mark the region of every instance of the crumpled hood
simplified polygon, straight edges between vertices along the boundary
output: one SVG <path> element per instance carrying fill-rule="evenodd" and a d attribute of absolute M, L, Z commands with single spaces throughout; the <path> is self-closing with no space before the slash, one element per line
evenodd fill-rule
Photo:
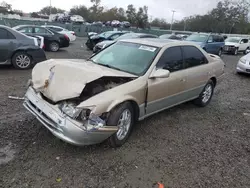
<path fill-rule="evenodd" d="M 225 45 L 230 46 L 239 46 L 239 43 L 229 42 L 225 42 Z"/>
<path fill-rule="evenodd" d="M 105 76 L 112 77 L 136 77 L 135 75 L 104 67 L 85 60 L 58 59 L 51 59 L 38 64 L 33 68 L 32 73 L 32 81 L 34 89 L 42 92 L 44 96 L 45 96 L 54 102 L 62 101 L 62 100 L 74 98 L 79 96 L 83 90 L 86 84 L 100 78 Z"/>

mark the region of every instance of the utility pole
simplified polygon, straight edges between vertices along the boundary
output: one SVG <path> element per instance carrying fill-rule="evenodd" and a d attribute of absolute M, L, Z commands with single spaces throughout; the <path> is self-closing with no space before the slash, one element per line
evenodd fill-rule
<path fill-rule="evenodd" d="M 50 16 L 51 14 L 51 7 L 52 9 L 51 4 L 51 0 L 50 1 Z"/>
<path fill-rule="evenodd" d="M 172 21 L 171 22 L 170 31 L 172 31 L 172 27 L 174 19 L 174 13 L 177 11 L 173 10 L 172 11 Z"/>

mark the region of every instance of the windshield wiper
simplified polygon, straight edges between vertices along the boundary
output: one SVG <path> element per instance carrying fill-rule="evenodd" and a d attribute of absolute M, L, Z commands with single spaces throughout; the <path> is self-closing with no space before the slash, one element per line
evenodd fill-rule
<path fill-rule="evenodd" d="M 113 69 L 117 70 L 122 71 L 122 70 L 116 67 L 106 64 L 96 63 L 99 65 Z"/>

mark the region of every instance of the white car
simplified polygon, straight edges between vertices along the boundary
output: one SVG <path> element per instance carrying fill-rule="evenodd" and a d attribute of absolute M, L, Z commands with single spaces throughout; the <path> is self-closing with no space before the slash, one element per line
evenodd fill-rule
<path fill-rule="evenodd" d="M 76 40 L 76 36 L 74 31 L 70 31 L 64 28 L 58 26 L 50 25 L 45 25 L 41 27 L 47 27 L 45 28 L 51 29 L 61 34 L 67 35 L 69 38 L 71 43 L 72 42 Z"/>
<path fill-rule="evenodd" d="M 84 21 L 83 17 L 79 15 L 72 15 L 70 18 L 71 21 L 74 22 L 79 23 L 83 23 Z"/>
<path fill-rule="evenodd" d="M 236 55 L 240 52 L 244 52 L 242 53 L 247 54 L 250 48 L 249 38 L 248 40 L 248 38 L 236 37 L 228 37 L 225 41 L 225 45 L 223 49 L 223 51 L 227 53 L 231 53 L 235 55 Z"/>
<path fill-rule="evenodd" d="M 240 60 L 238 62 L 236 69 L 237 73 L 245 73 L 250 74 L 250 53 L 240 58 Z"/>

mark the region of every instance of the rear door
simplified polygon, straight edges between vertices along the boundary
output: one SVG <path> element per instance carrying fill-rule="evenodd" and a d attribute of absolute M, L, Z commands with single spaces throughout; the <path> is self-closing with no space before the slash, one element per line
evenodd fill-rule
<path fill-rule="evenodd" d="M 182 48 L 184 60 L 184 68 L 186 69 L 187 73 L 187 82 L 186 87 L 188 98 L 193 98 L 198 96 L 201 92 L 207 82 L 210 78 L 211 73 L 213 72 L 209 69 L 212 69 L 212 65 L 208 63 L 207 59 L 204 55 L 197 47 L 193 46 L 183 46 Z"/>
<path fill-rule="evenodd" d="M 223 42 L 221 42 L 221 40 L 219 36 L 215 35 L 210 35 L 207 42 L 206 50 L 208 53 L 217 54 L 218 54 L 219 51 L 222 46 L 223 48 Z"/>
<path fill-rule="evenodd" d="M 12 53 L 15 48 L 16 44 L 16 39 L 14 35 L 7 30 L 3 28 L 0 28 L 0 63 L 6 62 L 10 57 Z"/>
<path fill-rule="evenodd" d="M 249 43 L 248 39 L 242 39 L 240 42 L 239 52 L 240 51 L 244 51 L 249 47 Z"/>

